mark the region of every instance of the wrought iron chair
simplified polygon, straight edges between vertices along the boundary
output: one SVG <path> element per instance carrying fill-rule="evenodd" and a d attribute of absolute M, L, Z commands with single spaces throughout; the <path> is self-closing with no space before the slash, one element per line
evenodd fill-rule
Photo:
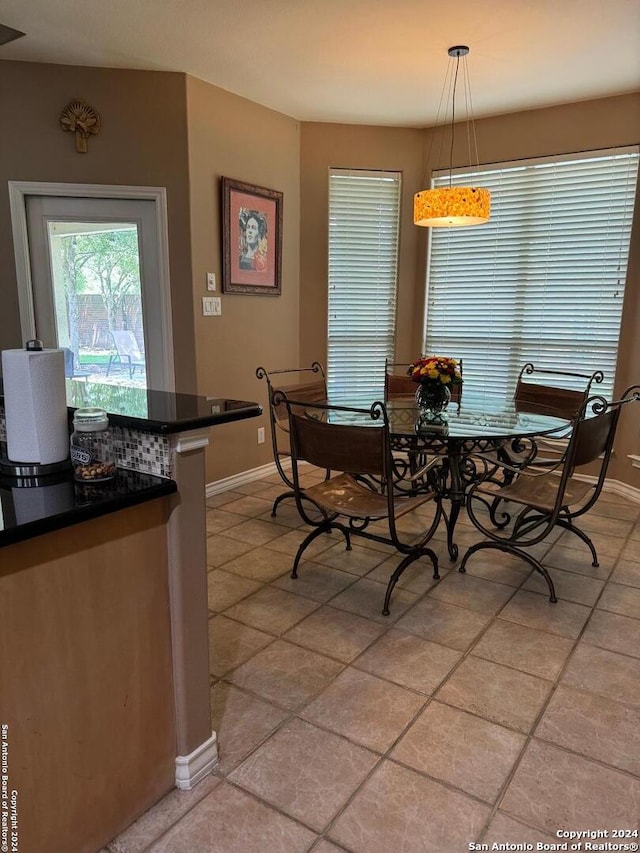
<path fill-rule="evenodd" d="M 514 394 L 514 402 L 519 410 L 552 414 L 569 419 L 573 418 L 590 395 L 594 384 L 602 383 L 605 375 L 600 371 L 596 371 L 591 374 L 535 367 L 532 363 L 526 363 L 522 368 L 518 377 Z M 559 379 L 566 380 L 563 385 L 556 384 Z M 528 377 L 534 377 L 532 382 Z"/>
<path fill-rule="evenodd" d="M 526 363 L 522 368 L 518 377 L 514 394 L 514 404 L 519 411 L 548 414 L 567 419 L 572 421 L 592 392 L 592 385 L 603 383 L 604 375 L 601 371 L 596 371 L 591 374 L 542 368 L 537 368 L 531 363 Z M 566 448 L 566 440 L 542 438 L 526 447 L 516 441 L 502 456 L 503 461 L 516 467 L 535 458 L 540 450 L 544 450 L 546 457 L 560 459 Z M 563 385 L 555 384 L 563 380 Z"/>
<path fill-rule="evenodd" d="M 518 474 L 511 482 L 502 486 L 482 480 L 471 488 L 467 497 L 467 512 L 474 526 L 490 540 L 477 543 L 469 548 L 458 571 L 464 572 L 468 561 L 478 550 L 495 549 L 518 556 L 543 575 L 548 585 L 551 603 L 557 601 L 553 582 L 546 568 L 527 549 L 543 541 L 556 526 L 576 534 L 589 548 L 594 568 L 598 566 L 597 554 L 591 539 L 573 522 L 592 508 L 600 496 L 605 479 L 621 411 L 625 404 L 640 399 L 640 386 L 631 386 L 620 400 L 610 403 L 600 396 L 591 397 L 583 403 L 573 420 L 572 433 L 561 459 L 545 461 L 531 460 L 518 469 L 505 464 L 498 466 Z M 495 500 L 512 502 L 521 508 L 512 520 L 506 513 L 504 525 L 491 526 L 492 512 L 483 518 L 477 512 L 479 503 L 492 509 Z M 595 483 L 576 477 L 575 468 L 600 460 Z M 496 458 L 477 454 L 478 462 L 488 467 L 488 473 L 492 474 Z"/>
<path fill-rule="evenodd" d="M 514 394 L 514 403 L 517 410 L 526 412 L 548 414 L 572 421 L 589 396 L 593 385 L 604 381 L 604 375 L 600 370 L 591 374 L 536 367 L 530 362 L 524 364 L 519 374 Z M 559 461 L 566 451 L 568 439 L 564 436 L 544 436 L 524 441 L 518 438 L 498 448 L 495 455 L 502 465 L 503 483 L 507 485 L 512 482 L 518 470 L 530 462 L 537 460 L 546 462 Z M 491 520 L 497 527 L 504 527 L 507 522 L 504 516 L 502 521 L 498 520 L 500 499 L 496 497 L 491 507 Z"/>
<path fill-rule="evenodd" d="M 309 368 L 293 368 L 268 371 L 263 367 L 257 367 L 256 374 L 257 379 L 265 379 L 268 390 L 268 408 L 274 461 L 279 474 L 288 489 L 275 499 L 271 513 L 274 518 L 280 503 L 286 499 L 295 497 L 294 481 L 285 468 L 290 461 L 289 436 L 289 423 L 287 411 L 284 401 L 289 395 L 294 395 L 296 399 L 305 402 L 325 402 L 327 398 L 327 389 L 324 369 L 319 362 L 314 361 Z M 290 381 L 296 379 L 297 383 L 280 385 L 280 378 Z M 331 472 L 327 471 L 324 476 L 329 477 Z M 278 396 L 276 401 L 276 391 Z"/>
<path fill-rule="evenodd" d="M 391 485 L 394 479 L 387 412 L 384 403 L 376 402 L 368 409 L 310 403 L 282 397 L 290 423 L 292 471 L 296 503 L 303 520 L 313 528 L 301 543 L 294 560 L 291 577 L 296 578 L 301 557 L 309 544 L 321 535 L 335 529 L 341 531 L 345 538 L 347 551 L 351 549 L 351 535 L 391 545 L 404 555 L 388 582 L 382 613 L 388 615 L 392 591 L 407 566 L 426 555 L 432 563 L 434 580 L 439 580 L 437 555 L 428 546 L 442 515 L 440 499 L 435 489 L 425 489 L 419 496 L 401 497 Z M 402 537 L 397 523 L 400 517 L 431 500 L 435 501 L 435 513 L 432 521 L 417 541 L 409 542 Z M 343 472 L 302 490 L 300 483 L 300 462 L 307 462 L 318 467 Z M 308 514 L 304 499 L 310 499 L 321 512 L 320 516 Z M 371 479 L 382 484 L 377 492 L 362 479 Z M 440 464 L 441 460 L 433 458 L 428 467 Z M 389 532 L 380 529 L 380 522 L 385 522 Z M 417 472 L 417 477 L 424 478 L 427 471 Z"/>

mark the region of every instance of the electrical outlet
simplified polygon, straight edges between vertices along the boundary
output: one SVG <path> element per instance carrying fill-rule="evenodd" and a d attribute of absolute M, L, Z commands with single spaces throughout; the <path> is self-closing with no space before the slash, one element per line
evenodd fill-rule
<path fill-rule="evenodd" d="M 266 428 L 262 427 L 257 429 L 257 444 L 261 444 L 265 442 L 265 429 Z"/>
<path fill-rule="evenodd" d="M 216 276 L 214 272 L 210 272 L 206 274 L 206 278 L 207 290 L 212 291 L 216 291 Z"/>

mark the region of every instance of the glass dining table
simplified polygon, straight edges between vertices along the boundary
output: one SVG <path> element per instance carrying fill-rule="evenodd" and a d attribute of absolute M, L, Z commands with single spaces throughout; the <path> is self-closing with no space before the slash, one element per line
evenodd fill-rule
<path fill-rule="evenodd" d="M 386 403 L 392 449 L 407 454 L 407 458 L 414 460 L 414 468 L 419 466 L 420 456 L 441 455 L 443 462 L 433 480 L 441 498 L 449 502 L 448 512 L 443 504 L 443 512 L 447 533 L 447 546 L 451 561 L 458 559 L 458 547 L 454 541 L 455 528 L 460 511 L 464 506 L 468 489 L 474 483 L 490 475 L 490 469 L 478 466 L 472 457 L 476 453 L 490 454 L 504 448 L 513 452 L 534 455 L 536 451 L 536 438 L 544 436 L 560 439 L 569 437 L 571 421 L 556 416 L 540 406 L 532 410 L 517 409 L 514 402 L 487 397 L 475 398 L 469 395 L 458 404 L 450 404 L 445 413 L 443 423 L 430 423 L 422 417 L 413 397 L 397 398 Z M 349 407 L 369 408 L 371 401 L 341 398 L 326 403 Z M 354 416 L 344 412 L 331 412 L 330 417 L 337 417 L 342 422 L 353 421 Z"/>

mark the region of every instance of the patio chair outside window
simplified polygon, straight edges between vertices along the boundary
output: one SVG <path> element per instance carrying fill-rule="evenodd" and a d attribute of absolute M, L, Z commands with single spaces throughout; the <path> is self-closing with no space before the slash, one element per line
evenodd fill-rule
<path fill-rule="evenodd" d="M 107 368 L 106 375 L 109 375 L 112 365 L 116 362 L 122 365 L 128 366 L 130 379 L 132 377 L 136 367 L 140 367 L 144 369 L 146 366 L 144 355 L 140 350 L 134 332 L 130 330 L 111 331 L 112 338 L 117 353 L 110 355 L 109 362 Z"/>

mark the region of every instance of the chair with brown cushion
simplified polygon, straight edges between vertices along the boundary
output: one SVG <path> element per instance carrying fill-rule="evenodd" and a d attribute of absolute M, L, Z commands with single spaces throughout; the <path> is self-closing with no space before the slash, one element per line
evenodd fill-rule
<path fill-rule="evenodd" d="M 426 488 L 418 496 L 400 497 L 392 486 L 394 476 L 387 411 L 384 403 L 376 402 L 368 409 L 302 402 L 294 398 L 282 398 L 288 413 L 290 426 L 292 471 L 296 502 L 301 516 L 312 529 L 299 546 L 290 576 L 295 579 L 303 552 L 317 537 L 338 529 L 345 537 L 347 550 L 351 549 L 351 536 L 357 536 L 393 546 L 403 557 L 388 582 L 382 613 L 388 615 L 392 591 L 407 566 L 426 555 L 432 563 L 434 580 L 439 580 L 437 555 L 427 546 L 438 525 L 442 512 L 439 497 L 434 489 Z M 429 501 L 434 501 L 434 516 L 419 537 L 403 538 L 398 522 L 400 518 Z M 304 490 L 300 484 L 300 465 L 304 462 L 339 473 Z M 310 514 L 305 499 L 310 499 L 322 514 Z M 363 481 L 370 479 L 381 484 L 377 491 Z M 434 458 L 428 467 L 440 464 L 440 460 Z M 428 472 L 422 471 L 417 474 L 423 481 Z"/>
<path fill-rule="evenodd" d="M 594 386 L 603 382 L 605 376 L 600 370 L 590 374 L 556 369 L 537 368 L 531 363 L 525 363 L 519 374 L 514 394 L 514 405 L 518 411 L 552 415 L 571 421 L 589 397 Z M 537 457 L 541 450 L 547 459 L 559 459 L 566 449 L 566 439 L 551 439 L 542 437 L 525 444 L 518 440 L 511 445 L 500 448 L 499 455 L 502 462 L 518 467 Z M 507 482 L 514 478 L 507 471 Z"/>
<path fill-rule="evenodd" d="M 500 466 L 518 475 L 503 486 L 486 480 L 478 482 L 470 490 L 467 497 L 467 510 L 472 523 L 489 541 L 480 542 L 469 548 L 458 571 L 464 572 L 469 559 L 479 550 L 496 549 L 520 557 L 542 574 L 548 585 L 551 603 L 556 601 L 555 589 L 548 571 L 529 550 L 545 540 L 556 527 L 572 532 L 589 547 L 594 568 L 598 566 L 597 552 L 589 536 L 575 525 L 575 520 L 591 509 L 598 499 L 604 483 L 620 415 L 625 404 L 640 400 L 640 386 L 633 386 L 626 391 L 620 400 L 610 403 L 598 396 L 592 397 L 583 403 L 573 420 L 571 435 L 565 450 L 559 460 L 540 461 L 533 459 L 516 469 L 507 465 Z M 505 513 L 505 522 L 497 528 L 492 522 L 492 511 L 495 500 L 515 504 L 518 513 L 513 518 Z M 594 482 L 576 477 L 576 468 L 598 461 L 598 471 Z M 495 467 L 495 457 L 477 454 L 478 464 L 486 464 L 490 475 Z M 482 510 L 490 508 L 488 517 Z"/>
<path fill-rule="evenodd" d="M 263 367 L 257 367 L 256 378 L 266 380 L 268 391 L 268 408 L 274 461 L 279 474 L 288 489 L 276 498 L 272 508 L 272 517 L 276 516 L 278 506 L 284 500 L 295 497 L 293 480 L 285 467 L 290 460 L 289 437 L 289 422 L 287 410 L 284 400 L 291 394 L 297 399 L 306 402 L 327 402 L 327 389 L 324 369 L 319 362 L 314 361 L 310 367 L 288 368 L 269 371 Z M 283 379 L 286 384 L 281 384 Z M 326 471 L 325 476 L 330 474 Z"/>
<path fill-rule="evenodd" d="M 514 401 L 518 410 L 551 414 L 571 420 L 592 392 L 592 385 L 602 383 L 604 375 L 600 370 L 590 374 L 586 373 L 566 371 L 555 369 L 537 368 L 531 363 L 525 363 L 519 374 L 514 395 Z"/>

